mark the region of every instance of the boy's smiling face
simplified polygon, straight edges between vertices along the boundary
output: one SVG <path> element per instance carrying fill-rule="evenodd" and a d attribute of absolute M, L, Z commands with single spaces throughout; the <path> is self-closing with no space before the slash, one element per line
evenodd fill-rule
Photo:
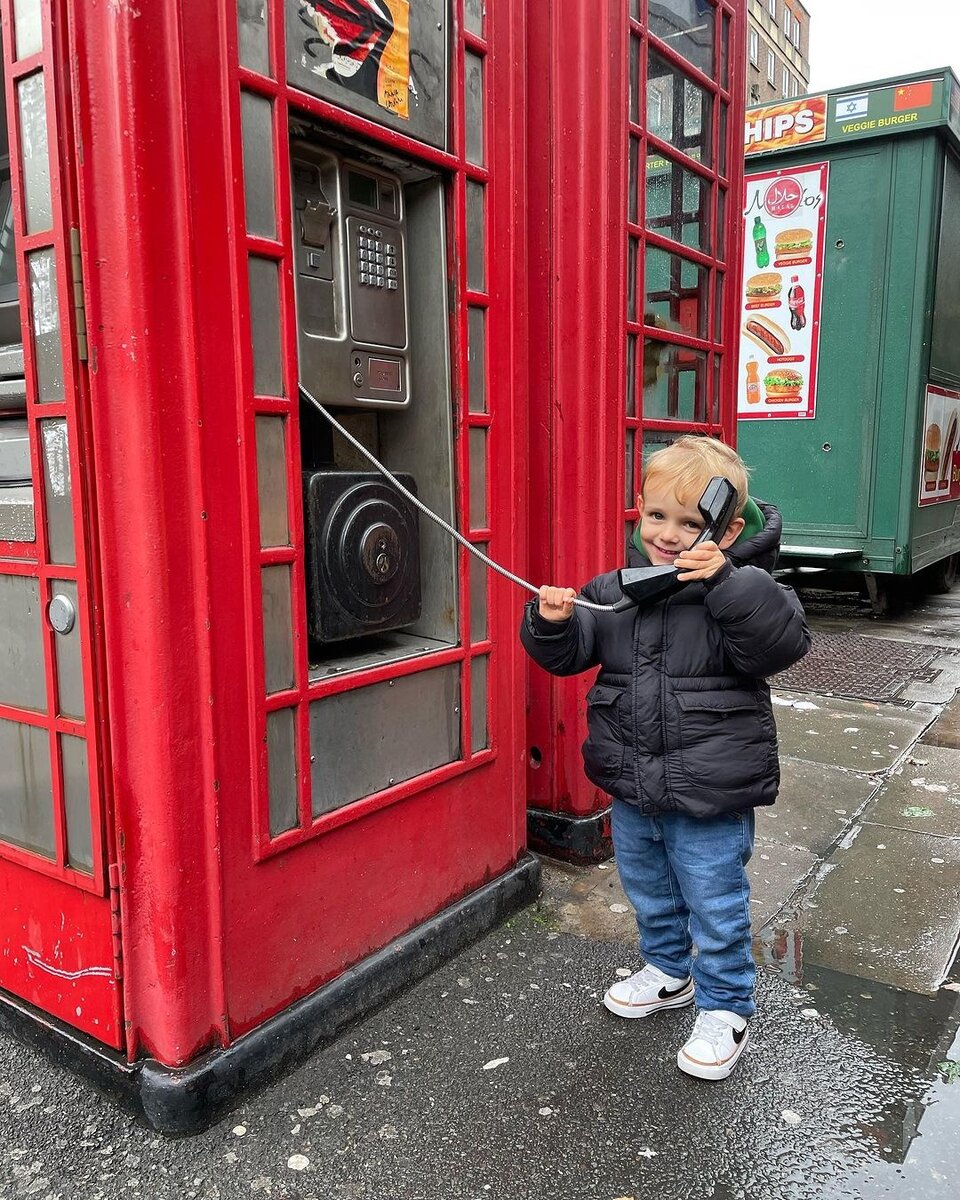
<path fill-rule="evenodd" d="M 651 482 L 637 502 L 641 517 L 640 538 L 643 548 L 653 566 L 672 564 L 681 552 L 690 548 L 703 529 L 705 523 L 696 502 L 685 504 L 680 501 L 670 487 Z M 743 527 L 743 520 L 735 519 L 719 543 L 720 548 L 725 549 L 735 541 Z"/>

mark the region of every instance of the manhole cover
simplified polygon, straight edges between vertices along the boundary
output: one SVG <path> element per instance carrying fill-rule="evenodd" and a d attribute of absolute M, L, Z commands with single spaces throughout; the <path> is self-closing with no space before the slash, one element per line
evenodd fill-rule
<path fill-rule="evenodd" d="M 803 660 L 773 678 L 777 687 L 792 690 L 823 692 L 842 697 L 880 701 L 893 701 L 903 688 L 923 673 L 938 656 L 949 652 L 946 648 L 901 642 L 852 634 L 813 633 L 812 649 Z"/>

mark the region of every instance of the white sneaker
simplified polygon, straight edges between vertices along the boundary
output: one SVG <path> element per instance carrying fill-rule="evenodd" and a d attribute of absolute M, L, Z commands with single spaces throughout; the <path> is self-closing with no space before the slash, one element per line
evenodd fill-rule
<path fill-rule="evenodd" d="M 619 980 L 608 989 L 603 998 L 603 1004 L 611 1012 L 624 1018 L 641 1018 L 661 1010 L 679 1008 L 689 1005 L 694 1000 L 694 990 L 691 978 L 679 979 L 668 975 L 649 963 L 638 972 L 623 980 Z"/>
<path fill-rule="evenodd" d="M 691 1036 L 678 1052 L 677 1065 L 685 1073 L 705 1080 L 722 1080 L 730 1075 L 749 1040 L 749 1033 L 746 1018 L 725 1010 L 699 1010 Z"/>

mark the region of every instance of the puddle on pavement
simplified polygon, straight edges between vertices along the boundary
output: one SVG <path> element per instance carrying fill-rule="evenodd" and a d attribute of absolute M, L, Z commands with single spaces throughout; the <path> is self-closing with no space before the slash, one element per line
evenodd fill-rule
<path fill-rule="evenodd" d="M 875 1161 L 816 1189 L 817 1200 L 873 1200 L 882 1196 L 899 1200 L 944 1200 L 953 1193 L 960 1172 L 960 1144 L 955 1133 L 960 1124 L 960 958 L 954 958 L 953 969 L 942 987 L 931 997 L 803 962 L 803 931 L 797 926 L 781 925 L 762 930 L 754 940 L 754 956 L 762 970 L 779 976 L 797 989 L 796 998 L 811 1005 L 799 1011 L 812 1020 L 824 1020 L 853 1044 L 902 1072 L 903 1086 L 897 1097 L 856 1127 L 856 1132 L 877 1151 Z"/>

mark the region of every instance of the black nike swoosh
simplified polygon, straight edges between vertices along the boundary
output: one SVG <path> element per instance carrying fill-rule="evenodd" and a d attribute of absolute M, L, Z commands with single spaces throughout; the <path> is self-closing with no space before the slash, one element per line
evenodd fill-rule
<path fill-rule="evenodd" d="M 733 1040 L 738 1045 L 741 1043 L 747 1032 L 747 1026 L 745 1025 L 739 1030 L 733 1029 Z"/>
<path fill-rule="evenodd" d="M 689 983 L 686 983 L 679 988 L 669 992 L 665 986 L 661 988 L 658 994 L 658 998 L 663 999 L 669 999 L 679 994 L 684 991 L 689 987 Z"/>

